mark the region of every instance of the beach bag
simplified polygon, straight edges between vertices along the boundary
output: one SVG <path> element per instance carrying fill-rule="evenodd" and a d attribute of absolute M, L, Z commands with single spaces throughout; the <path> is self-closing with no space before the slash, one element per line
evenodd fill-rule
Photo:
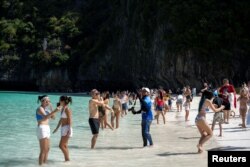
<path fill-rule="evenodd" d="M 247 120 L 246 124 L 249 125 L 250 125 L 250 109 L 249 107 L 247 116 Z"/>

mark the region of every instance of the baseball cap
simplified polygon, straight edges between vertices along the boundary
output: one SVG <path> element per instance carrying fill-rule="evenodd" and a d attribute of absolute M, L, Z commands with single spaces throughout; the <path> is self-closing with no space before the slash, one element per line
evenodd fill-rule
<path fill-rule="evenodd" d="M 149 88 L 145 87 L 143 87 L 142 90 L 144 90 L 149 93 L 150 93 L 150 92 Z"/>

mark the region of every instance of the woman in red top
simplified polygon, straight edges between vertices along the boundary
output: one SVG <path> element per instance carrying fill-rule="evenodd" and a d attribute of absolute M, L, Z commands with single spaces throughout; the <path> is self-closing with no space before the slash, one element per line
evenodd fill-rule
<path fill-rule="evenodd" d="M 163 94 L 160 90 L 158 93 L 158 95 L 155 99 L 155 103 L 156 109 L 155 107 L 156 113 L 157 124 L 159 124 L 159 115 L 162 115 L 164 124 L 165 124 L 165 118 L 163 110 L 164 112 L 164 105 Z"/>

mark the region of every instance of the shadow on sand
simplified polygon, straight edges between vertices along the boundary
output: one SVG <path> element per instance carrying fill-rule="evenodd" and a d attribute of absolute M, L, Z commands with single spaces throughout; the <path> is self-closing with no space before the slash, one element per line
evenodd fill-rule
<path fill-rule="evenodd" d="M 95 150 L 126 150 L 137 149 L 141 149 L 144 147 L 96 147 Z M 69 148 L 72 149 L 90 149 L 90 147 L 81 147 L 74 145 L 70 145 Z"/>
<path fill-rule="evenodd" d="M 230 129 L 242 129 L 242 127 L 240 126 L 238 127 L 223 127 L 223 130 Z"/>
<path fill-rule="evenodd" d="M 224 132 L 244 132 L 248 130 L 246 129 L 240 128 L 242 129 L 234 130 L 227 130 Z"/>
<path fill-rule="evenodd" d="M 199 153 L 195 152 L 189 152 L 175 153 L 167 152 L 165 153 L 157 154 L 155 155 L 162 156 L 177 156 L 190 155 L 194 155 Z"/>
<path fill-rule="evenodd" d="M 248 150 L 250 150 L 250 147 L 237 147 L 231 146 L 228 146 L 224 147 L 218 147 L 211 149 L 207 150 L 210 151 L 228 151 L 241 150 L 245 150 L 243 151 Z"/>
<path fill-rule="evenodd" d="M 137 149 L 141 149 L 144 147 L 98 147 L 94 149 L 101 150 L 126 150 Z"/>
<path fill-rule="evenodd" d="M 181 139 L 187 140 L 194 139 L 199 139 L 201 137 L 178 137 Z"/>

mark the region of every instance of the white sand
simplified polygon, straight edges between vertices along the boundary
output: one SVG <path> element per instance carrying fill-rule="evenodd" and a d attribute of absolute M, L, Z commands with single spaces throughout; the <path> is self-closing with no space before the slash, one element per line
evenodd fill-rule
<path fill-rule="evenodd" d="M 89 129 L 85 129 L 80 133 L 75 133 L 73 138 L 70 140 L 69 145 L 71 161 L 70 163 L 62 163 L 62 153 L 53 146 L 50 157 L 53 161 L 49 163 L 49 166 L 61 166 L 98 167 L 102 166 L 115 167 L 123 167 L 148 166 L 161 167 L 165 166 L 178 167 L 188 166 L 193 167 L 207 167 L 207 150 L 211 149 L 234 150 L 250 150 L 250 130 L 243 130 L 237 125 L 241 122 L 239 118 L 232 119 L 228 125 L 223 124 L 223 137 L 217 137 L 218 133 L 218 125 L 216 127 L 213 138 L 206 143 L 204 147 L 206 151 L 201 154 L 197 154 L 197 150 L 196 146 L 200 136 L 195 124 L 194 119 L 197 113 L 199 97 L 195 97 L 191 105 L 190 117 L 190 121 L 186 122 L 184 120 L 184 109 L 181 113 L 176 113 L 175 102 L 173 102 L 173 111 L 166 114 L 167 122 L 165 126 L 160 116 L 160 125 L 156 125 L 156 121 L 153 121 L 151 128 L 151 132 L 154 143 L 153 148 L 142 148 L 141 127 L 140 125 L 141 115 L 132 115 L 130 112 L 124 119 L 122 117 L 120 129 L 113 131 L 106 129 L 104 131 L 100 130 L 100 134 L 97 142 L 96 149 L 93 150 L 89 149 L 92 135 Z M 210 112 L 207 115 L 207 119 L 210 124 L 214 113 Z M 86 117 L 84 124 L 87 124 L 87 119 Z"/>

